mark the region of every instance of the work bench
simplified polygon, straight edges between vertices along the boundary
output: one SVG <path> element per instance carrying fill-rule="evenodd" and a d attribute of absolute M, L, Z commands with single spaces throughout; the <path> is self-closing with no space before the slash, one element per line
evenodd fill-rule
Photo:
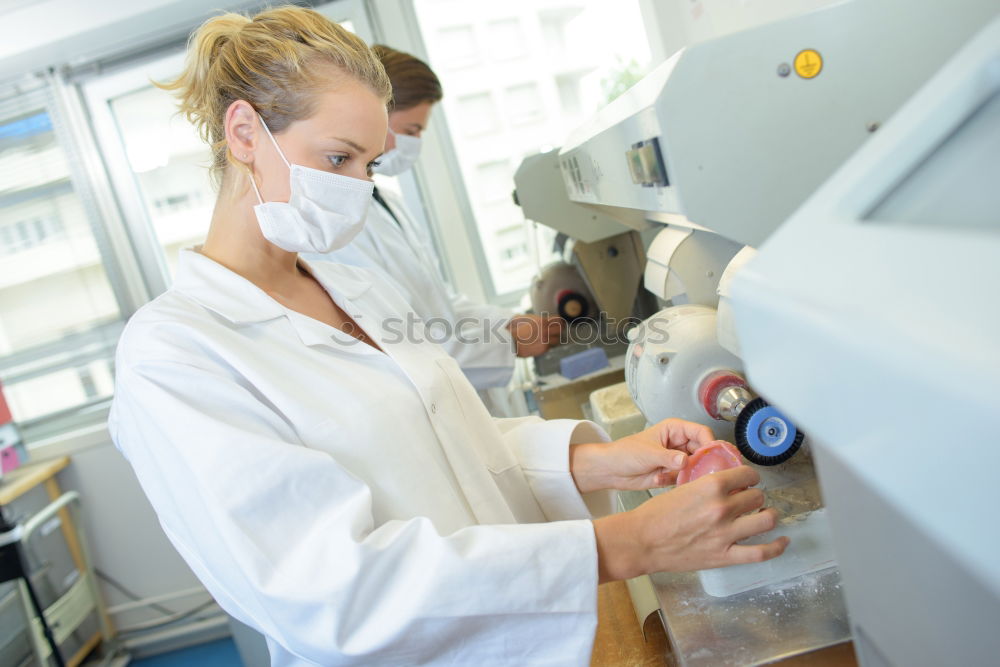
<path fill-rule="evenodd" d="M 709 667 L 744 667 L 753 665 L 776 664 L 786 667 L 853 667 L 857 665 L 851 641 L 850 627 L 841 589 L 840 574 L 838 568 L 831 568 L 725 598 L 711 597 L 705 593 L 696 573 L 657 573 L 632 584 L 650 586 L 659 609 L 639 623 L 629 597 L 625 583 L 605 584 L 599 598 L 599 624 L 592 660 L 592 667 L 630 666 Z M 620 510 L 632 510 L 650 498 L 648 491 L 619 493 Z"/>

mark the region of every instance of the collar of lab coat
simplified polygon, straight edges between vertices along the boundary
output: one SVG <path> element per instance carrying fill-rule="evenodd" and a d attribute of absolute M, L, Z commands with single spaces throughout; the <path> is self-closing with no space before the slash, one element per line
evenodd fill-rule
<path fill-rule="evenodd" d="M 245 278 L 200 253 L 197 247 L 181 249 L 177 271 L 173 287 L 182 292 L 204 307 L 237 324 L 246 324 L 260 322 L 287 315 L 289 311 L 265 292 Z M 340 271 L 335 278 L 317 271 L 300 257 L 299 262 L 314 276 L 327 291 L 349 300 L 357 299 L 371 287 L 371 283 Z"/>

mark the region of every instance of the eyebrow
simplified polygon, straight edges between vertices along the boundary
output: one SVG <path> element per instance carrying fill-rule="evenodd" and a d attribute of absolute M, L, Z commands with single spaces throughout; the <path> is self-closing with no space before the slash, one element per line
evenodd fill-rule
<path fill-rule="evenodd" d="M 354 142 L 348 139 L 334 136 L 329 138 L 346 144 L 361 153 L 367 152 L 366 149 Z"/>

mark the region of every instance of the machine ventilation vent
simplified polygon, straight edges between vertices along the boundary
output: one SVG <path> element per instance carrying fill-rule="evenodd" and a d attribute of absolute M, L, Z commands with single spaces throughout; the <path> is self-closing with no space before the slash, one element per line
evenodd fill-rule
<path fill-rule="evenodd" d="M 573 190 L 576 194 L 586 194 L 587 190 L 583 182 L 577 157 L 573 156 L 562 161 L 563 172 L 568 178 L 572 186 Z"/>

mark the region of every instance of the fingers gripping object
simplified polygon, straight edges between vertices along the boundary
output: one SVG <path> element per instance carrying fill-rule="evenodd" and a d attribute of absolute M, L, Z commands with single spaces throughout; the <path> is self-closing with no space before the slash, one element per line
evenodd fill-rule
<path fill-rule="evenodd" d="M 743 464 L 739 451 L 728 442 L 716 440 L 698 450 L 688 457 L 687 463 L 677 476 L 676 484 L 680 485 L 694 480 L 700 477 L 723 470 L 739 466 Z"/>
<path fill-rule="evenodd" d="M 771 466 L 779 464 L 790 458 L 799 450 L 805 435 L 779 411 L 759 397 L 749 403 L 740 413 L 736 423 L 736 444 L 743 456 L 753 463 L 760 465 Z"/>

